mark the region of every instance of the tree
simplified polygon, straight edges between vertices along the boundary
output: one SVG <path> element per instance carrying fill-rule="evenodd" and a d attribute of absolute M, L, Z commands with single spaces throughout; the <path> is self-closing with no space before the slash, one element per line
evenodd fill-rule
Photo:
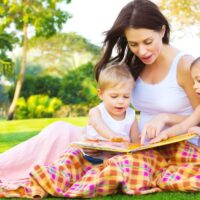
<path fill-rule="evenodd" d="M 13 46 L 17 41 L 17 39 L 14 35 L 14 33 L 11 33 L 9 34 L 3 31 L 0 31 L 0 59 L 4 61 L 12 61 L 8 58 L 7 53 L 8 51 L 12 51 L 13 50 Z"/>
<path fill-rule="evenodd" d="M 159 0 L 159 4 L 161 9 L 163 10 L 166 15 L 172 22 L 176 22 L 176 25 L 180 26 L 185 27 L 192 25 L 198 25 L 199 27 L 200 21 L 200 11 L 199 13 L 200 7 L 200 0 Z"/>
<path fill-rule="evenodd" d="M 89 62 L 74 69 L 69 70 L 69 72 L 63 77 L 61 85 L 59 92 L 59 98 L 62 99 L 63 103 L 68 104 L 85 104 L 93 106 L 97 103 L 99 99 L 97 95 L 97 91 L 96 89 L 97 87 L 96 82 L 94 76 L 94 66 L 93 64 Z"/>
<path fill-rule="evenodd" d="M 0 34 L 0 76 L 3 75 L 9 76 L 13 74 L 13 63 L 11 59 L 7 56 L 7 52 L 12 51 L 13 49 L 13 45 L 17 42 L 17 38 L 12 33 L 10 34 L 4 33 L 6 32 L 1 31 Z"/>
<path fill-rule="evenodd" d="M 24 78 L 25 68 L 27 56 L 28 38 L 28 30 L 30 27 L 33 28 L 36 37 L 43 36 L 47 37 L 51 36 L 61 29 L 63 24 L 67 21 L 70 16 L 67 12 L 61 9 L 60 3 L 69 3 L 72 1 L 70 0 L 22 0 L 18 1 L 14 0 L 3 0 L 0 4 L 0 20 L 1 18 L 0 29 L 1 31 L 11 27 L 11 25 L 15 27 L 15 29 L 22 32 L 21 45 L 22 43 L 22 58 L 20 72 L 18 76 L 14 97 L 8 112 L 8 119 L 12 119 L 15 109 L 17 100 L 19 97 L 23 82 Z"/>
<path fill-rule="evenodd" d="M 33 38 L 29 41 L 28 58 L 28 62 L 36 63 L 42 66 L 45 74 L 49 74 L 49 72 L 53 75 L 57 75 L 62 77 L 70 69 L 77 67 L 90 61 L 96 61 L 100 55 L 100 47 L 96 46 L 97 45 L 92 44 L 84 38 L 75 33 L 58 33 L 49 38 L 40 37 Z"/>

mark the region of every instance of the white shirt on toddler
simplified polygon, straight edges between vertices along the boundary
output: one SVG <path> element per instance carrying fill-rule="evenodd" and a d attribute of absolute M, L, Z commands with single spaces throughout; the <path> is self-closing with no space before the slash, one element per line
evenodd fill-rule
<path fill-rule="evenodd" d="M 104 103 L 103 102 L 98 105 L 99 111 L 100 109 L 101 116 L 103 120 L 110 129 L 117 134 L 118 134 L 119 137 L 125 137 L 130 139 L 130 133 L 131 127 L 135 120 L 135 112 L 132 108 L 128 107 L 127 111 L 126 109 L 126 114 L 124 119 L 122 120 L 116 120 L 112 118 L 105 107 Z M 107 140 L 107 139 L 98 134 L 96 130 L 90 125 L 89 124 L 86 128 L 86 138 L 91 139 Z"/>

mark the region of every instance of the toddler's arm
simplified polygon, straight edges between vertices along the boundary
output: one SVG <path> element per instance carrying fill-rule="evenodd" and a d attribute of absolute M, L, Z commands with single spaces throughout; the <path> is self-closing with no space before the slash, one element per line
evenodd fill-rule
<path fill-rule="evenodd" d="M 131 143 L 134 143 L 139 144 L 140 142 L 140 137 L 138 125 L 138 124 L 136 117 L 131 127 L 130 133 Z"/>
<path fill-rule="evenodd" d="M 102 119 L 101 114 L 98 108 L 99 107 L 95 107 L 93 108 L 89 111 L 89 124 L 93 126 L 93 127 L 99 134 L 100 135 L 105 138 L 107 139 L 118 138 L 120 137 L 114 132 L 106 125 Z"/>

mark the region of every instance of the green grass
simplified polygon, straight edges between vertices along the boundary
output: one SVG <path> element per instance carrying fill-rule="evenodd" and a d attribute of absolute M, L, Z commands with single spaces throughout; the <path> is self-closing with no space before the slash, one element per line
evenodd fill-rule
<path fill-rule="evenodd" d="M 80 117 L 76 118 L 63 118 L 55 119 L 57 118 L 49 119 L 35 119 L 25 120 L 5 121 L 0 121 L 0 153 L 23 141 L 24 141 L 38 133 L 42 129 L 52 122 L 60 120 L 69 122 L 70 123 L 75 124 L 79 126 L 84 126 L 87 122 L 87 118 L 85 117 Z"/>
<path fill-rule="evenodd" d="M 74 125 L 83 126 L 87 123 L 87 118 L 85 117 L 80 118 L 56 119 L 33 119 L 27 120 L 5 121 L 0 121 L 0 152 L 2 152 L 23 141 L 24 141 L 38 133 L 38 132 L 49 124 L 55 121 L 61 120 L 74 124 Z M 98 197 L 93 199 L 96 200 L 101 200 L 99 199 L 108 200 L 114 199 L 117 200 L 128 200 L 132 199 L 137 200 L 188 200 L 195 200 L 200 199 L 200 193 L 198 192 L 194 193 L 174 192 L 160 192 L 162 193 L 157 193 L 137 196 L 127 195 L 118 194 L 105 197 Z M 67 199 L 65 198 L 56 198 L 52 197 L 46 199 L 52 200 L 57 199 L 61 200 L 62 199 Z M 17 198 L 12 198 L 18 200 Z"/>

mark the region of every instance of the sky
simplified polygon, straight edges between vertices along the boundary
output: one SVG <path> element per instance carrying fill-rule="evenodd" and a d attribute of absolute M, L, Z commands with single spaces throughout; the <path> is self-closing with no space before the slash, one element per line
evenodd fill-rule
<path fill-rule="evenodd" d="M 94 44 L 101 46 L 104 38 L 103 32 L 108 30 L 112 25 L 122 7 L 126 5 L 131 0 L 72 0 L 71 3 L 66 5 L 66 10 L 74 16 L 65 24 L 63 28 L 63 32 L 75 32 L 84 37 L 89 41 Z M 200 37 L 197 37 L 197 29 L 187 29 L 184 34 L 181 32 L 182 37 L 173 41 L 172 45 L 194 56 L 195 57 L 199 56 L 200 41 Z M 172 36 L 176 34 L 177 35 L 180 33 L 172 33 Z"/>
<path fill-rule="evenodd" d="M 103 39 L 104 39 L 103 32 L 109 29 L 112 25 L 115 19 L 123 6 L 127 4 L 131 0 L 72 0 L 70 4 L 67 4 L 67 11 L 69 11 L 73 16 L 66 24 L 63 31 L 70 32 L 68 31 L 73 31 L 85 37 L 91 42 L 93 43 L 101 46 Z"/>

